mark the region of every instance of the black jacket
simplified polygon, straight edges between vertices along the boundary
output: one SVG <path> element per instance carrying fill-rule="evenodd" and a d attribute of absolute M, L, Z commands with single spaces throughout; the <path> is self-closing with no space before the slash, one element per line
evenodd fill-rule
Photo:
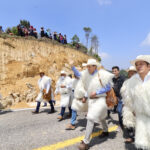
<path fill-rule="evenodd" d="M 125 81 L 125 77 L 121 76 L 120 76 L 116 78 L 114 76 L 113 81 L 113 85 L 114 83 L 113 87 L 116 95 L 119 99 L 120 101 L 122 98 L 120 92 L 120 90 L 122 86 L 124 81 Z"/>

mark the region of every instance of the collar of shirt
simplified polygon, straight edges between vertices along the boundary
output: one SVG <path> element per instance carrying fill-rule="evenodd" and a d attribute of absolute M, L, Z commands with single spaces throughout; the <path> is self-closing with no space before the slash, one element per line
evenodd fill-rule
<path fill-rule="evenodd" d="M 149 80 L 150 80 L 150 70 L 146 76 L 145 75 L 144 81 L 140 78 L 139 74 L 136 74 L 136 75 L 143 83 Z"/>
<path fill-rule="evenodd" d="M 97 68 L 91 75 L 93 76 L 94 74 L 98 72 Z"/>

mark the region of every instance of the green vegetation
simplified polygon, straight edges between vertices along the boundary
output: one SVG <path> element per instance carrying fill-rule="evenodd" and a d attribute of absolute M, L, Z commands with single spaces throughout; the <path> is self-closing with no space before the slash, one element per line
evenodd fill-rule
<path fill-rule="evenodd" d="M 78 36 L 75 34 L 72 38 L 71 40 L 73 41 L 70 43 L 74 44 L 72 45 L 79 44 L 80 40 Z"/>
<path fill-rule="evenodd" d="M 21 25 L 27 28 L 28 30 L 30 26 L 30 22 L 26 20 L 20 20 L 20 25 Z"/>
<path fill-rule="evenodd" d="M 16 28 L 15 26 L 11 28 L 11 32 L 15 35 L 19 35 L 18 34 L 17 26 Z"/>
<path fill-rule="evenodd" d="M 83 29 L 85 33 L 86 41 L 86 46 L 88 49 L 88 43 L 90 34 L 92 31 L 93 30 L 89 27 L 84 27 Z"/>
<path fill-rule="evenodd" d="M 126 70 L 120 70 L 120 75 L 121 75 L 127 78 L 128 74 Z"/>

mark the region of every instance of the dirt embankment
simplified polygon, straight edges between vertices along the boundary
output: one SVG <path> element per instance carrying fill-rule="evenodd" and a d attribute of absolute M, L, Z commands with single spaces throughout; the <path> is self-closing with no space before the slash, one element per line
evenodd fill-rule
<path fill-rule="evenodd" d="M 79 51 L 70 48 L 66 46 L 61 45 L 46 41 L 32 40 L 21 38 L 0 38 L 0 93 L 2 97 L 0 101 L 0 108 L 9 107 L 17 103 L 22 102 L 27 102 L 34 101 L 38 91 L 37 83 L 39 71 L 39 69 L 43 69 L 45 71 L 46 75 L 51 77 L 53 81 L 53 88 L 59 76 L 61 70 L 64 69 L 71 73 L 69 62 L 74 60 L 76 66 L 81 66 L 82 63 L 87 61 L 89 56 Z M 32 89 L 30 86 L 31 83 Z"/>

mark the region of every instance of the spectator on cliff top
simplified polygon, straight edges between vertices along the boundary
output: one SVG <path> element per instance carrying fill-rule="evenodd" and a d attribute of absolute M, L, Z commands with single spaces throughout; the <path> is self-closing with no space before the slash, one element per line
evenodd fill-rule
<path fill-rule="evenodd" d="M 51 32 L 49 37 L 52 41 L 52 35 Z"/>
<path fill-rule="evenodd" d="M 20 36 L 25 36 L 24 32 L 22 30 L 23 27 L 20 25 L 17 26 L 18 34 Z"/>
<path fill-rule="evenodd" d="M 50 29 L 47 29 L 45 35 L 48 39 L 50 36 Z"/>
<path fill-rule="evenodd" d="M 9 27 L 6 31 L 7 34 L 11 34 L 11 29 Z"/>
<path fill-rule="evenodd" d="M 33 26 L 30 26 L 29 30 L 29 34 L 30 36 L 34 36 Z"/>
<path fill-rule="evenodd" d="M 67 38 L 65 34 L 64 37 L 64 44 L 67 44 Z"/>
<path fill-rule="evenodd" d="M 41 37 L 44 37 L 45 36 L 45 32 L 43 27 L 41 27 L 41 32 L 40 33 Z"/>
<path fill-rule="evenodd" d="M 0 26 L 0 34 L 4 32 L 2 26 Z"/>
<path fill-rule="evenodd" d="M 29 34 L 29 32 L 27 28 L 25 27 L 24 26 L 23 31 L 26 38 Z"/>
<path fill-rule="evenodd" d="M 61 34 L 60 32 L 59 34 L 59 42 L 63 44 L 64 44 L 64 39 L 62 35 Z"/>
<path fill-rule="evenodd" d="M 54 32 L 53 36 L 54 40 L 58 41 L 57 40 L 57 32 Z"/>
<path fill-rule="evenodd" d="M 36 28 L 33 28 L 33 36 L 36 38 L 38 38 L 38 34 Z"/>

